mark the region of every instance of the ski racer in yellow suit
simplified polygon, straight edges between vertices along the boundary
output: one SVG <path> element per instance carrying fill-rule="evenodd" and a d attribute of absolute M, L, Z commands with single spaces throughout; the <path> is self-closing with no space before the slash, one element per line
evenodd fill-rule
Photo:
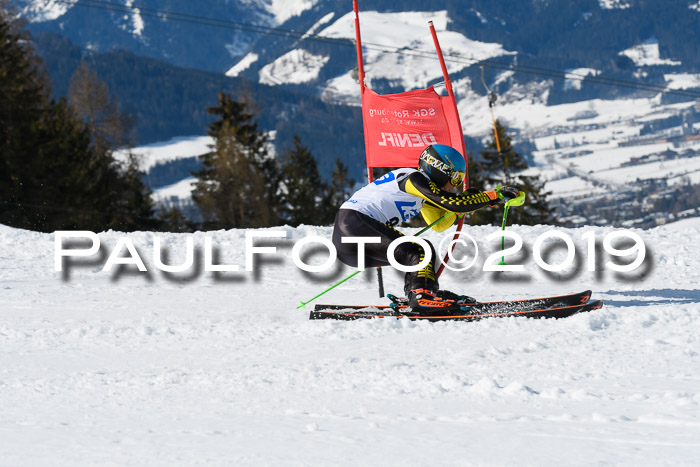
<path fill-rule="evenodd" d="M 403 235 L 393 227 L 415 216 L 420 212 L 426 222 L 430 224 L 446 214 L 445 218 L 435 224 L 432 228 L 440 233 L 453 225 L 458 214 L 470 212 L 488 206 L 493 206 L 506 199 L 516 198 L 520 191 L 515 187 L 503 186 L 496 190 L 462 193 L 463 182 L 466 170 L 465 160 L 459 152 L 450 146 L 436 144 L 427 147 L 420 155 L 418 168 L 403 168 L 392 171 L 357 191 L 340 208 L 335 220 L 333 235 L 333 241 L 341 262 L 356 268 L 360 262 L 358 244 L 342 241 L 342 237 L 379 237 L 380 243 L 365 243 L 364 248 L 364 263 L 366 267 L 388 266 L 387 250 L 391 242 Z M 467 302 L 473 299 L 440 289 L 435 272 L 435 260 L 437 256 L 434 246 L 428 242 L 431 248 L 431 262 L 419 271 L 406 273 L 404 291 L 412 308 L 426 307 L 428 303 L 443 301 Z M 394 255 L 398 262 L 407 266 L 417 265 L 424 259 L 425 251 L 418 243 L 406 242 L 397 246 Z"/>

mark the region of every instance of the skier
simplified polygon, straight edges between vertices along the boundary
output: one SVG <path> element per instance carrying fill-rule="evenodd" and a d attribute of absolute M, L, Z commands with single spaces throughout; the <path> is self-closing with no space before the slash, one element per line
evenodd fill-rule
<path fill-rule="evenodd" d="M 430 224 L 448 214 L 431 228 L 441 233 L 452 225 L 458 215 L 488 206 L 494 206 L 503 200 L 517 197 L 520 193 L 516 187 L 500 186 L 495 190 L 480 192 L 473 190 L 462 192 L 466 168 L 465 160 L 458 151 L 447 145 L 434 144 L 424 149 L 420 156 L 418 168 L 405 168 L 394 170 L 357 191 L 340 208 L 335 219 L 332 241 L 338 253 L 338 257 L 344 264 L 354 267 L 358 267 L 358 245 L 353 243 L 342 243 L 342 237 L 380 237 L 380 243 L 368 243 L 364 245 L 364 262 L 366 267 L 388 266 L 387 251 L 392 241 L 403 235 L 394 226 L 421 213 L 425 221 Z M 439 289 L 434 265 L 437 255 L 434 246 L 428 242 L 431 248 L 431 259 L 428 265 L 418 271 L 405 273 L 404 291 L 412 309 L 427 309 L 444 308 L 448 302 L 465 303 L 476 301 L 469 297 Z M 397 246 L 394 256 L 399 263 L 408 266 L 417 265 L 423 260 L 426 253 L 418 243 L 406 242 Z"/>

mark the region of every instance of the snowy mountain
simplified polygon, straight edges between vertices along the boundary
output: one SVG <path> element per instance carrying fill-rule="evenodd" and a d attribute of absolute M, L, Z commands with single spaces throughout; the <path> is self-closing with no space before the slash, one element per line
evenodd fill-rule
<path fill-rule="evenodd" d="M 578 269 L 546 274 L 527 256 L 522 260 L 527 272 L 519 277 L 478 271 L 485 255 L 501 246 L 482 241 L 495 227 L 469 228 L 481 247 L 480 260 L 469 273 L 444 273 L 441 285 L 485 300 L 554 294 L 589 289 L 606 302 L 603 309 L 561 320 L 493 319 L 470 323 L 418 323 L 394 320 L 338 322 L 308 320 L 308 312 L 295 307 L 350 271 L 343 267 L 309 275 L 294 267 L 290 245 L 313 234 L 330 239 L 329 227 L 279 228 L 288 238 L 259 240 L 278 251 L 260 256 L 256 273 L 245 271 L 246 235 L 271 233 L 271 229 L 201 232 L 191 235 L 142 232 L 127 234 L 113 231 L 99 234 L 100 248 L 94 256 L 64 260 L 64 272 L 55 272 L 54 235 L 0 227 L 0 309 L 0 400 L 2 404 L 0 458 L 7 465 L 312 465 L 697 465 L 700 461 L 700 337 L 700 259 L 695 243 L 700 230 L 697 220 L 637 232 L 646 246 L 648 260 L 636 273 L 615 273 L 603 265 L 610 259 L 598 248 L 598 271 L 587 271 L 585 229 L 558 229 L 575 241 Z M 381 304 L 371 271 L 337 288 L 318 302 Z M 101 271 L 122 237 L 130 239 L 148 271 L 140 272 L 135 264 L 117 265 L 109 272 Z M 154 237 L 159 236 L 167 264 L 184 265 L 187 240 L 196 247 L 195 264 L 180 273 L 163 273 L 154 267 Z M 218 254 L 217 264 L 239 265 L 240 272 L 205 272 L 201 253 L 208 236 Z M 529 249 L 547 226 L 514 228 Z M 402 283 L 399 273 L 385 271 L 387 291 L 401 291 Z M 556 249 L 548 261 L 556 265 L 566 253 Z M 310 264 L 324 263 L 326 252 L 307 258 Z M 594 236 L 600 241 L 614 229 L 598 228 Z M 129 253 L 122 245 L 121 256 L 128 260 Z"/>
<path fill-rule="evenodd" d="M 21 15 L 30 21 L 30 30 L 35 33 L 54 32 L 67 36 L 73 42 L 93 51 L 108 51 L 114 49 L 125 49 L 144 56 L 166 60 L 172 64 L 211 71 L 221 71 L 227 64 L 243 55 L 259 35 L 246 30 L 229 28 L 235 24 L 206 25 L 201 17 L 208 17 L 267 26 L 275 26 L 314 2 L 310 0 L 293 4 L 279 0 L 216 1 L 207 3 L 205 10 L 201 4 L 183 0 L 145 1 L 124 0 L 67 2 L 51 0 L 13 0 Z"/>
<path fill-rule="evenodd" d="M 660 22 L 655 22 L 653 31 L 643 32 L 633 25 L 635 16 L 655 10 L 649 2 L 600 2 L 597 9 L 587 11 L 592 5 L 580 4 L 580 16 L 574 24 L 578 29 L 597 28 L 624 15 L 629 37 L 617 37 L 598 51 L 597 68 L 582 67 L 589 52 L 582 52 L 580 42 L 575 50 L 559 51 L 570 60 L 553 59 L 546 45 L 562 49 L 551 40 L 572 41 L 552 26 L 552 36 L 537 44 L 538 54 L 533 56 L 524 44 L 510 39 L 497 42 L 477 41 L 470 37 L 490 37 L 474 28 L 459 29 L 460 17 L 450 10 L 427 12 L 386 12 L 368 11 L 360 13 L 367 84 L 377 91 L 393 92 L 424 87 L 442 80 L 426 25 L 432 19 L 442 43 L 453 82 L 465 133 L 474 139 L 490 139 L 492 130 L 480 67 L 484 65 L 487 85 L 498 94 L 496 116 L 516 134 L 515 142 L 526 142 L 535 148 L 531 155 L 537 166 L 530 171 L 549 180 L 547 186 L 559 207 L 559 219 L 575 225 L 593 222 L 618 225 L 654 226 L 678 217 L 700 215 L 700 139 L 695 137 L 700 133 L 700 63 L 696 57 L 686 56 L 681 44 L 671 38 Z M 299 44 L 279 57 L 263 59 L 254 46 L 255 61 L 242 60 L 231 73 L 277 85 L 288 84 L 303 69 L 310 89 L 315 87 L 325 101 L 359 105 L 359 93 L 353 63 L 340 75 L 338 69 L 323 71 L 334 58 L 320 54 L 318 44 Z M 341 16 L 328 14 L 308 29 L 320 37 L 354 39 L 353 13 L 349 12 Z M 694 5 L 677 3 L 670 7 L 700 26 L 700 16 L 692 12 Z M 684 200 L 672 211 L 656 202 L 640 200 L 644 197 Z M 486 6 L 481 11 L 471 10 L 482 26 L 495 23 Z M 553 21 L 546 14 L 540 17 L 540 30 Z M 315 50 L 314 60 L 289 60 L 310 53 Z M 627 209 L 610 210 L 615 203 L 627 205 Z M 507 28 L 517 23 L 503 19 L 501 26 Z M 270 80 L 270 70 L 275 70 L 276 78 Z M 595 204 L 601 212 L 586 208 Z M 311 62 L 316 64 L 312 72 L 307 68 Z"/>
<path fill-rule="evenodd" d="M 699 10 L 696 2 L 688 0 L 665 2 L 646 0 L 605 1 L 587 0 L 570 4 L 537 0 L 492 2 L 465 0 L 458 2 L 431 2 L 429 10 L 424 3 L 413 0 L 398 3 L 385 0 L 359 1 L 369 80 L 389 80 L 388 86 L 422 86 L 441 75 L 433 59 L 415 60 L 404 54 L 411 49 L 433 54 L 433 48 L 427 30 L 427 20 L 434 20 L 447 54 L 454 55 L 451 73 L 474 67 L 476 61 L 508 55 L 517 63 L 573 72 L 586 68 L 593 74 L 645 75 L 646 82 L 663 82 L 662 76 L 642 67 L 675 67 L 675 71 L 700 74 L 700 66 L 697 62 Z M 30 30 L 35 33 L 49 31 L 64 35 L 77 44 L 91 50 L 127 49 L 139 54 L 169 61 L 173 64 L 245 75 L 256 81 L 267 80 L 275 84 L 313 82 L 320 93 L 354 66 L 354 55 L 351 44 L 317 39 L 354 39 L 351 0 L 231 0 L 201 5 L 181 0 L 135 2 L 131 0 L 68 2 L 52 0 L 12 0 L 20 14 L 30 21 Z M 304 82 L 293 70 L 310 66 L 324 72 L 307 74 Z M 519 74 L 505 81 L 525 82 L 537 79 L 536 75 Z M 270 68 L 291 71 L 290 77 L 270 78 Z M 397 64 L 410 69 L 411 79 L 393 69 Z M 305 60 L 301 57 L 322 57 L 321 61 Z"/>
<path fill-rule="evenodd" d="M 692 2 L 652 2 L 640 0 L 627 2 L 578 2 L 574 5 L 537 1 L 515 2 L 432 2 L 430 11 L 416 2 L 373 2 L 364 7 L 360 1 L 360 14 L 365 48 L 368 83 L 379 91 L 423 86 L 441 78 L 427 27 L 427 20 L 434 21 L 454 73 L 469 75 L 466 69 L 477 68 L 484 59 L 502 57 L 485 63 L 491 72 L 504 65 L 538 66 L 541 72 L 569 72 L 568 78 L 548 84 L 551 88 L 582 91 L 578 84 L 571 88 L 571 83 L 588 75 L 615 78 L 644 76 L 646 83 L 668 83 L 670 79 L 659 76 L 658 70 L 700 73 L 695 54 L 698 48 L 688 36 L 681 38 L 674 28 L 681 28 L 693 38 L 697 37 L 696 27 L 700 21 Z M 354 40 L 353 16 L 348 3 L 319 2 L 315 7 L 288 21 L 284 26 L 303 33 L 304 40 L 297 42 L 272 37 L 253 45 L 243 61 L 233 66 L 231 73 L 255 80 L 267 79 L 270 66 L 277 68 L 280 76 L 274 83 L 283 85 L 285 70 L 293 75 L 295 68 L 307 66 L 301 61 L 288 60 L 290 52 L 322 57 L 326 60 L 316 73 L 308 74 L 307 81 L 323 93 L 334 81 L 354 67 L 354 61 L 347 61 L 348 54 L 343 54 L 343 61 L 335 60 L 341 45 L 321 40 L 330 38 Z M 491 80 L 504 89 L 513 84 L 542 81 L 533 70 L 524 69 Z M 566 93 L 555 100 L 580 100 L 587 95 L 583 93 Z M 625 94 L 618 89 L 597 91 L 597 96 Z M 667 17 L 677 17 L 676 23 L 665 23 Z M 429 56 L 416 58 L 416 52 Z"/>
<path fill-rule="evenodd" d="M 399 4 L 382 0 L 374 2 L 359 1 L 367 84 L 376 91 L 388 93 L 432 85 L 443 80 L 426 23 L 431 20 L 436 26 L 455 88 L 468 150 L 477 153 L 491 134 L 491 124 L 481 67 L 486 85 L 499 96 L 494 111 L 538 168 L 532 169 L 550 181 L 548 187 L 559 201 L 561 218 L 574 225 L 594 219 L 596 215 L 577 205 L 579 201 L 591 202 L 591 197 L 629 201 L 630 209 L 619 219 L 610 212 L 596 217 L 604 224 L 634 221 L 632 225 L 647 227 L 671 220 L 671 211 L 682 217 L 698 214 L 698 143 L 700 119 L 700 10 L 696 1 L 661 2 L 649 0 L 559 2 L 525 1 L 485 2 L 478 0 L 429 3 L 410 1 Z M 179 64 L 219 71 L 260 84 L 262 93 L 284 89 L 333 105 L 358 106 L 352 2 L 324 0 L 214 2 L 204 13 L 199 5 L 188 2 L 122 2 L 129 14 L 105 11 L 106 2 L 92 2 L 92 7 L 68 6 L 62 2 L 15 1 L 35 32 L 54 31 L 93 51 L 119 47 Z M 290 101 L 282 110 L 262 109 L 269 130 L 279 129 L 274 122 L 285 122 L 289 134 L 297 128 L 327 171 L 336 155 L 345 156 L 355 178 L 362 178 L 360 135 L 344 146 L 342 153 L 326 154 L 339 133 L 347 135 L 347 119 L 337 123 L 332 112 L 326 118 L 328 131 L 320 133 Z M 659 208 L 658 197 L 668 204 L 680 197 L 684 201 L 676 207 Z M 162 10 L 178 13 L 163 21 Z M 108 34 L 94 35 L 94 23 Z M 645 194 L 657 197 L 651 200 L 641 199 Z"/>

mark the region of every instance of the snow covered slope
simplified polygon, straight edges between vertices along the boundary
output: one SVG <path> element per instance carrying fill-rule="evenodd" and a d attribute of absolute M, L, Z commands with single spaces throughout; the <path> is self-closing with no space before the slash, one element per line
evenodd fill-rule
<path fill-rule="evenodd" d="M 446 54 L 458 54 L 462 57 L 474 61 L 512 54 L 497 43 L 488 43 L 472 40 L 461 33 L 448 30 L 449 17 L 446 11 L 411 11 L 396 13 L 362 11 L 362 33 L 368 38 L 364 48 L 364 58 L 368 86 L 373 87 L 373 81 L 386 80 L 402 89 L 413 89 L 426 86 L 428 82 L 437 80 L 442 77 L 442 72 L 435 59 L 433 42 L 427 28 L 428 21 L 432 21 L 440 36 Z M 268 63 L 260 63 L 257 79 L 261 83 L 274 85 L 293 84 L 318 81 L 320 69 L 340 50 L 336 48 L 328 49 L 327 55 L 315 55 L 303 48 L 314 44 L 301 42 L 298 46 L 278 57 L 272 57 Z M 359 104 L 358 84 L 353 77 L 354 62 L 346 62 L 342 73 L 326 75 L 319 85 L 325 101 Z M 354 13 L 350 11 L 338 17 L 331 13 L 320 18 L 308 31 L 305 36 L 315 34 L 322 38 L 355 40 Z M 228 74 L 236 76 L 254 63 L 247 55 L 232 67 Z M 448 61 L 448 68 L 451 73 L 459 72 L 473 62 L 466 61 Z"/>
<path fill-rule="evenodd" d="M 280 228 L 288 239 L 264 242 L 278 248 L 276 255 L 262 255 L 257 263 L 257 273 L 245 272 L 245 234 L 255 231 L 234 230 L 192 234 L 101 233 L 102 256 L 72 260 L 65 274 L 54 272 L 54 236 L 0 226 L 0 463 L 10 465 L 435 465 L 697 465 L 700 461 L 700 255 L 695 245 L 700 226 L 699 219 L 638 232 L 647 247 L 649 261 L 635 273 L 621 276 L 602 266 L 607 259 L 600 255 L 598 272 L 586 272 L 584 229 L 560 230 L 575 239 L 581 270 L 547 276 L 526 256 L 527 275 L 515 281 L 489 273 L 445 273 L 441 285 L 486 300 L 594 289 L 594 297 L 607 300 L 603 310 L 562 320 L 493 319 L 474 323 L 416 323 L 392 320 L 353 322 L 308 321 L 308 312 L 295 309 L 300 300 L 306 300 L 350 271 L 304 275 L 291 262 L 292 243 L 310 235 L 331 236 L 329 227 Z M 382 303 L 374 289 L 372 270 L 319 299 L 325 302 Z M 141 274 L 134 266 L 100 272 L 118 239 L 125 236 L 132 240 L 150 272 Z M 165 274 L 153 268 L 153 235 L 160 235 L 167 264 L 181 264 L 189 236 L 197 247 L 196 266 L 181 274 Z M 201 247 L 207 234 L 218 251 L 217 264 L 239 264 L 239 273 L 204 273 Z M 548 227 L 511 227 L 522 236 L 528 249 Z M 401 277 L 386 270 L 387 291 L 400 292 Z M 470 228 L 470 235 L 481 240 L 495 228 Z M 480 264 L 487 252 L 498 247 L 480 240 Z M 601 240 L 612 229 L 596 229 L 596 238 Z M 322 263 L 326 256 L 319 253 L 306 261 Z M 557 250 L 549 260 L 555 264 L 564 252 Z"/>
<path fill-rule="evenodd" d="M 444 54 L 456 54 L 476 60 L 483 60 L 509 54 L 500 44 L 479 42 L 470 39 L 460 33 L 446 30 L 449 19 L 446 11 L 391 13 L 380 13 L 373 10 L 362 13 L 361 27 L 366 39 L 364 58 L 368 86 L 373 87 L 373 80 L 385 79 L 405 90 L 409 90 L 425 87 L 430 82 L 442 78 L 442 72 L 435 59 L 434 46 L 427 27 L 428 22 L 432 21 L 444 47 Z M 354 97 L 359 105 L 358 85 L 353 78 L 350 70 L 345 74 L 333 79 L 328 83 L 324 93 L 346 101 Z M 350 12 L 340 18 L 331 25 L 318 33 L 324 37 L 353 39 L 355 35 L 354 26 L 354 14 Z M 448 72 L 455 73 L 465 68 L 470 62 L 448 61 Z M 408 55 L 392 53 L 410 47 Z"/>

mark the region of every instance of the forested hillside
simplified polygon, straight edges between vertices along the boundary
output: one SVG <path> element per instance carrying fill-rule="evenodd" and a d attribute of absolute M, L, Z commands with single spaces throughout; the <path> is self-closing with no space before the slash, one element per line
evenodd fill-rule
<path fill-rule="evenodd" d="M 270 87 L 217 73 L 175 66 L 162 61 L 141 57 L 127 51 L 116 51 L 101 53 L 85 51 L 61 36 L 49 32 L 34 37 L 39 54 L 51 79 L 55 96 L 66 95 L 71 77 L 81 60 L 86 61 L 108 85 L 112 93 L 118 97 L 124 111 L 131 113 L 136 117 L 137 143 L 142 144 L 170 139 L 175 136 L 204 134 L 211 119 L 205 110 L 216 103 L 218 92 L 223 91 L 242 98 L 252 99 L 261 127 L 267 130 L 275 130 L 278 149 L 292 145 L 294 133 L 318 155 L 330 155 L 320 160 L 320 170 L 330 174 L 336 156 L 342 155 L 353 172 L 361 171 L 364 163 L 362 154 L 363 144 L 361 116 L 358 108 L 323 103 L 319 98 L 282 87 Z M 319 136 L 319 127 L 324 130 Z"/>

